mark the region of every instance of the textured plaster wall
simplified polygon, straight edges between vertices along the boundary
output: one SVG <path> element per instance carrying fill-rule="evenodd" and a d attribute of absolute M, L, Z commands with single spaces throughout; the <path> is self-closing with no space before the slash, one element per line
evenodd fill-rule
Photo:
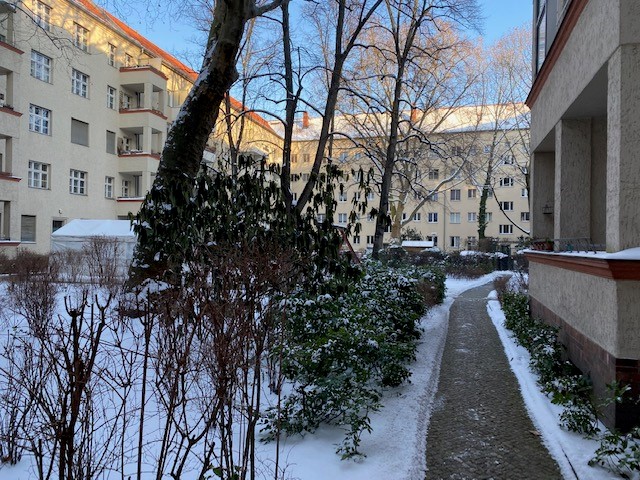
<path fill-rule="evenodd" d="M 619 47 L 610 59 L 608 67 L 608 145 L 607 150 L 608 160 L 607 193 L 607 251 L 617 251 L 638 246 L 640 235 L 640 216 L 637 209 L 640 204 L 640 168 L 638 164 L 638 151 L 640 151 L 640 96 L 638 92 L 638 84 L 640 80 L 640 44 L 627 44 Z"/>
<path fill-rule="evenodd" d="M 590 234 L 590 203 L 584 200 L 590 196 L 591 172 L 591 122 L 589 118 L 579 120 L 562 120 L 556 125 L 555 178 L 555 203 L 554 238 L 588 238 Z"/>
<path fill-rule="evenodd" d="M 589 83 L 601 67 L 605 64 L 618 46 L 620 38 L 620 10 L 617 5 L 621 2 L 627 4 L 626 0 L 594 0 L 588 2 L 536 101 L 532 108 L 531 137 L 531 147 L 534 152 L 539 144 L 552 130 L 565 112 Z"/>
<path fill-rule="evenodd" d="M 607 179 L 607 121 L 606 117 L 592 117 L 591 150 L 591 222 L 590 229 L 591 233 L 590 237 L 594 243 L 601 244 L 606 244 L 606 221 L 607 187 L 606 183 Z"/>
<path fill-rule="evenodd" d="M 532 236 L 538 238 L 552 238 L 554 225 L 552 214 L 543 214 L 543 207 L 546 205 L 553 206 L 554 198 L 554 181 L 555 159 L 554 153 L 533 153 L 531 176 L 531 210 Z"/>
<path fill-rule="evenodd" d="M 610 353 L 617 356 L 618 352 L 617 340 L 620 336 L 616 322 L 618 307 L 615 281 L 592 276 L 537 263 L 530 262 L 530 277 L 529 294 L 557 315 Z M 640 347 L 639 343 L 636 348 Z"/>
<path fill-rule="evenodd" d="M 618 317 L 619 321 L 618 332 L 619 355 L 621 358 L 640 359 L 640 282 L 636 281 L 620 281 L 617 283 L 618 301 Z"/>

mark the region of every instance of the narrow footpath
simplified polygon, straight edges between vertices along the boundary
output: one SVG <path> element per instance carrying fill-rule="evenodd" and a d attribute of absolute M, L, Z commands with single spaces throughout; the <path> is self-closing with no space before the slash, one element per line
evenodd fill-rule
<path fill-rule="evenodd" d="M 451 306 L 447 339 L 442 360 L 440 378 L 427 438 L 427 479 L 507 479 L 561 479 L 562 475 L 556 463 L 543 445 L 526 411 L 516 378 L 511 370 L 500 340 L 486 309 L 486 298 L 492 289 L 492 283 L 464 292 Z"/>

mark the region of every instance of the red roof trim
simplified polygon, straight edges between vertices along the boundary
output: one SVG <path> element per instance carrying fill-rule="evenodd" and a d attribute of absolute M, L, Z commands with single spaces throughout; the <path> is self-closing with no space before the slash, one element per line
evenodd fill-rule
<path fill-rule="evenodd" d="M 3 41 L 0 41 L 0 46 L 1 46 L 8 49 L 13 51 L 21 55 L 25 52 Z"/>
<path fill-rule="evenodd" d="M 573 0 L 570 4 L 563 20 L 560 26 L 558 33 L 553 42 L 547 55 L 540 71 L 536 77 L 525 103 L 531 110 L 550 73 L 555 65 L 575 26 L 581 14 L 589 0 Z"/>
<path fill-rule="evenodd" d="M 0 107 L 0 111 L 4 112 L 11 115 L 18 117 L 21 117 L 23 114 L 19 112 L 17 112 L 11 108 L 4 106 L 5 107 Z"/>

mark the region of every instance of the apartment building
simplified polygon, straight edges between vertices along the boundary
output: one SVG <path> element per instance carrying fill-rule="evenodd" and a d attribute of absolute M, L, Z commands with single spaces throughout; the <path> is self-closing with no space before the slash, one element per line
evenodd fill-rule
<path fill-rule="evenodd" d="M 489 163 L 492 169 L 488 190 L 486 236 L 496 238 L 501 245 L 509 248 L 519 243 L 519 237 L 528 236 L 530 222 L 527 179 L 528 156 L 528 117 L 525 105 L 513 105 L 510 109 L 497 106 L 480 106 L 425 112 L 404 112 L 405 120 L 424 130 L 426 140 L 410 148 L 406 155 L 412 159 L 399 163 L 390 196 L 391 224 L 384 235 L 384 243 L 389 244 L 414 235 L 446 252 L 478 248 L 478 216 L 480 199 Z M 354 201 L 361 201 L 360 175 L 366 176 L 370 170 L 374 173 L 367 196 L 367 209 L 379 207 L 379 153 L 385 150 L 376 129 L 362 123 L 356 128 L 352 117 L 341 115 L 334 120 L 335 137 L 330 158 L 347 173 L 344 192 L 336 194 L 338 204 L 334 224 L 347 226 Z M 306 114 L 295 124 L 292 151 L 292 189 L 295 198 L 300 194 L 308 178 L 317 147 L 321 118 L 311 118 Z M 360 215 L 361 233 L 349 237 L 354 250 L 363 251 L 372 248 L 376 221 L 366 215 Z M 380 120 L 371 121 L 370 115 L 366 121 L 379 126 Z"/>
<path fill-rule="evenodd" d="M 606 384 L 616 381 L 633 387 L 629 398 L 637 399 L 640 394 L 640 209 L 638 190 L 640 175 L 638 152 L 640 148 L 640 6 L 636 0 L 534 0 L 534 82 L 526 104 L 531 108 L 532 192 L 531 217 L 534 237 L 556 239 L 554 252 L 532 252 L 528 254 L 530 262 L 530 298 L 533 314 L 560 328 L 560 336 L 572 361 L 592 378 L 597 394 L 608 395 Z M 639 423 L 640 418 L 638 406 L 630 402 L 612 405 L 607 410 L 605 420 L 609 426 L 628 428 Z M 600 252 L 574 250 L 581 243 L 600 245 Z"/>
<path fill-rule="evenodd" d="M 50 250 L 50 234 L 73 218 L 106 219 L 127 218 L 129 212 L 136 212 L 153 181 L 168 129 L 197 76 L 196 72 L 153 44 L 115 17 L 88 0 L 29 0 L 22 2 L 0 2 L 0 248 L 8 253 L 18 247 L 43 252 Z M 268 152 L 264 145 L 273 145 L 275 135 L 268 124 L 255 114 L 247 114 L 246 133 L 257 151 Z M 230 98 L 232 112 L 242 112 L 242 105 Z"/>

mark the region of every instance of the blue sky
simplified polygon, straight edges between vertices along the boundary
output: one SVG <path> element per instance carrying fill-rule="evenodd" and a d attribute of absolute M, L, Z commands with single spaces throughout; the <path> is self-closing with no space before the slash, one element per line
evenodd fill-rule
<path fill-rule="evenodd" d="M 531 22 L 532 14 L 532 0 L 479 0 L 485 17 L 484 28 L 485 43 L 492 43 L 498 38 L 513 28 L 522 25 L 526 22 Z M 194 46 L 188 40 L 193 37 L 192 27 L 186 23 L 181 22 L 179 18 L 164 18 L 160 15 L 152 21 L 129 18 L 125 20 L 135 29 L 165 50 L 183 59 L 180 53 Z"/>

